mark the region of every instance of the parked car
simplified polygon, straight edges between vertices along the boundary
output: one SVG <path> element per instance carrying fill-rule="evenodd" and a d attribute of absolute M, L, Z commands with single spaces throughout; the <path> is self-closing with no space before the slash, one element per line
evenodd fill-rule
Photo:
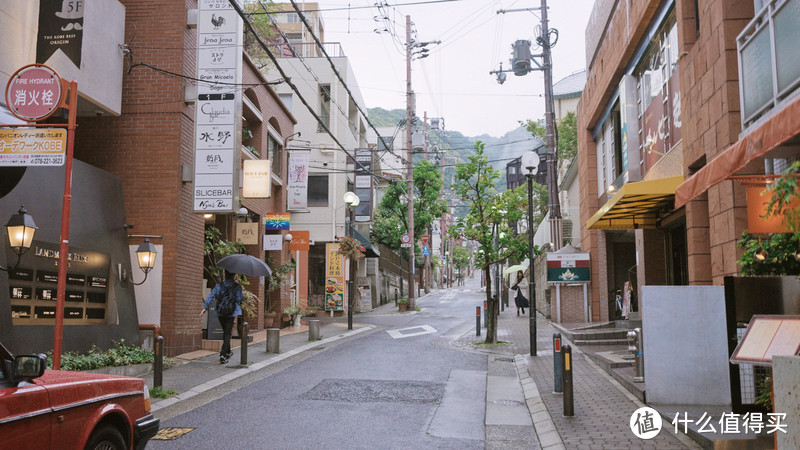
<path fill-rule="evenodd" d="M 143 380 L 139 378 L 56 370 L 46 370 L 46 355 L 19 355 L 15 357 L 0 343 L 0 434 L 3 448 L 28 448 L 43 449 L 52 448 L 89 449 L 143 449 L 149 439 L 157 433 L 161 422 L 150 413 L 150 400 L 149 391 Z"/>

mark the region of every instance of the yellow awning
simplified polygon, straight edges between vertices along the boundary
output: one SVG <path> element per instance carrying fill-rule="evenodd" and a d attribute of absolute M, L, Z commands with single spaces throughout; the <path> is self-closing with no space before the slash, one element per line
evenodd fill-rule
<path fill-rule="evenodd" d="M 677 176 L 652 180 L 626 183 L 614 194 L 612 198 L 587 221 L 587 229 L 651 229 L 656 228 L 660 212 L 673 210 L 675 190 L 685 179 L 681 176 Z"/>

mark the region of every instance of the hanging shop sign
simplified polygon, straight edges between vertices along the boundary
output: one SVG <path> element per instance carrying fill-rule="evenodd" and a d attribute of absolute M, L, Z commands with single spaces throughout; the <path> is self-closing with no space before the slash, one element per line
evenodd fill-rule
<path fill-rule="evenodd" d="M 236 223 L 236 239 L 246 245 L 258 245 L 258 223 L 246 223 Z"/>
<path fill-rule="evenodd" d="M 271 161 L 267 160 L 243 160 L 243 181 L 242 196 L 245 198 L 269 198 L 271 195 Z"/>
<path fill-rule="evenodd" d="M 195 143 L 194 210 L 198 212 L 235 212 L 239 184 L 238 180 L 241 143 L 241 94 L 243 25 L 239 16 L 228 0 L 199 0 L 198 4 L 197 37 L 197 96 L 195 107 Z"/>
<path fill-rule="evenodd" d="M 309 156 L 309 151 L 294 151 L 289 153 L 288 158 L 287 206 L 287 210 L 292 211 L 307 211 L 308 174 Z"/>
<path fill-rule="evenodd" d="M 292 238 L 289 244 L 289 251 L 309 251 L 310 247 L 310 232 L 307 230 L 292 230 L 291 232 Z"/>
<path fill-rule="evenodd" d="M 13 129 L 0 129 L 0 166 L 59 166 L 64 164 L 67 144 L 66 138 L 68 130 L 57 128 L 15 128 Z"/>
<path fill-rule="evenodd" d="M 290 213 L 268 213 L 264 215 L 265 225 L 265 230 L 290 230 Z"/>
<path fill-rule="evenodd" d="M 80 0 L 39 0 L 38 37 L 36 52 L 36 62 L 45 62 L 58 51 L 62 51 L 77 68 L 81 67 L 84 15 L 84 1 Z"/>
<path fill-rule="evenodd" d="M 547 254 L 547 282 L 562 282 L 567 283 L 590 282 L 590 260 L 589 253 L 573 253 L 561 254 L 553 252 Z"/>
<path fill-rule="evenodd" d="M 263 245 L 262 249 L 265 251 L 279 251 L 282 249 L 283 241 L 283 236 L 279 234 L 275 235 L 263 235 Z"/>
<path fill-rule="evenodd" d="M 326 266 L 325 289 L 325 311 L 344 311 L 344 274 L 342 261 L 343 257 L 338 252 L 339 244 L 335 243 L 326 243 Z"/>

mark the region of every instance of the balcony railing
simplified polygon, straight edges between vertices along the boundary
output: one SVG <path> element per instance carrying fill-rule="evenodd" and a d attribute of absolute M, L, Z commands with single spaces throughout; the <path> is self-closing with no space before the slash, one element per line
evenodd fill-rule
<path fill-rule="evenodd" d="M 800 15 L 800 0 L 765 0 L 765 5 L 739 35 L 737 41 L 742 128 L 746 129 L 758 119 L 771 111 L 782 100 L 786 98 L 800 86 L 800 53 L 797 48 L 800 37 L 800 24 L 797 19 Z"/>
<path fill-rule="evenodd" d="M 314 43 L 293 42 L 290 44 L 285 43 L 275 44 L 278 48 L 278 56 L 288 58 L 297 57 L 310 58 L 323 57 L 325 56 L 321 49 Z M 325 51 L 331 58 L 345 57 L 341 44 L 337 42 L 327 42 L 322 44 Z"/>

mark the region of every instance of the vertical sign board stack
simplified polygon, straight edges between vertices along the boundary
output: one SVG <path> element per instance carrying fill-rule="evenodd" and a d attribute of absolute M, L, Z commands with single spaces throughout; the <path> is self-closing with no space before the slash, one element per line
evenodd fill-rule
<path fill-rule="evenodd" d="M 197 45 L 197 77 L 200 81 L 197 86 L 197 100 L 195 106 L 195 165 L 193 199 L 194 210 L 198 212 L 234 212 L 238 207 L 238 181 L 241 139 L 241 92 L 243 27 L 242 20 L 228 0 L 200 0 L 198 4 Z"/>

